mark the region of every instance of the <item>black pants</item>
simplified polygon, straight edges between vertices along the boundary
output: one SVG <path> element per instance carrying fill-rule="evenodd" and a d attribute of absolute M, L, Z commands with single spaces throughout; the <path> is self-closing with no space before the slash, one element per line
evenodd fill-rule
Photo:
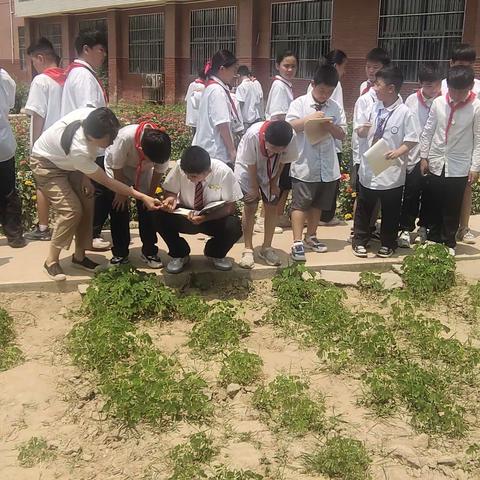
<path fill-rule="evenodd" d="M 393 249 L 397 249 L 397 241 L 403 190 L 403 186 L 387 190 L 374 190 L 366 188 L 359 181 L 359 194 L 357 198 L 357 204 L 354 222 L 354 229 L 353 246 L 367 246 L 370 237 L 371 227 L 370 228 L 372 213 L 379 199 L 380 200 L 382 221 L 380 235 L 381 245 Z"/>
<path fill-rule="evenodd" d="M 212 237 L 207 242 L 204 250 L 204 254 L 209 257 L 216 258 L 224 258 L 230 250 L 234 244 L 238 241 L 242 234 L 241 222 L 239 218 L 233 215 L 227 216 L 217 220 L 207 221 L 199 225 L 195 225 L 186 218 L 180 215 L 159 211 L 154 214 L 156 228 L 159 233 L 167 245 L 169 250 L 169 255 L 173 258 L 181 258 L 190 254 L 190 248 L 187 242 L 184 238 L 180 237 L 179 233 L 196 234 L 201 233 Z"/>
<path fill-rule="evenodd" d="M 129 255 L 130 233 L 129 223 L 130 219 L 130 214 L 128 205 L 122 210 L 118 211 L 114 209 L 112 205 L 115 193 L 107 189 L 110 208 L 111 235 L 112 239 L 112 252 L 113 256 L 126 257 Z M 136 200 L 140 236 L 142 243 L 142 253 L 146 256 L 152 256 L 158 254 L 157 240 L 157 236 L 154 224 L 153 212 L 148 211 L 144 206 L 143 202 Z"/>
<path fill-rule="evenodd" d="M 411 172 L 407 174 L 404 192 L 400 222 L 400 231 L 414 231 L 417 218 L 419 218 L 418 226 L 429 228 L 431 222 L 430 218 L 431 214 L 432 203 L 431 199 L 430 176 L 423 176 L 420 169 L 420 162 L 415 167 Z"/>
<path fill-rule="evenodd" d="M 338 197 L 340 189 L 340 180 L 338 180 L 337 183 L 335 196 L 333 200 L 333 204 L 329 210 L 323 210 L 321 213 L 321 219 L 319 219 L 323 222 L 330 222 L 334 217 L 336 212 L 337 202 Z M 340 167 L 341 165 L 342 155 L 341 153 L 337 153 L 338 160 Z"/>
<path fill-rule="evenodd" d="M 431 227 L 428 235 L 428 239 L 438 243 L 442 243 L 451 248 L 456 247 L 456 234 L 459 226 L 462 203 L 468 177 L 445 177 L 444 170 L 440 176 L 430 175 L 430 179 L 432 195 L 432 204 L 436 208 L 432 208 L 431 223 Z"/>
<path fill-rule="evenodd" d="M 16 189 L 15 158 L 0 163 L 0 223 L 9 242 L 21 238 L 23 234 L 22 219 L 22 201 Z"/>
<path fill-rule="evenodd" d="M 93 238 L 97 238 L 101 236 L 102 229 L 109 215 L 111 206 L 111 201 L 110 190 L 103 185 L 93 181 L 93 184 L 95 188 L 94 199 L 93 235 Z M 96 158 L 96 164 L 105 171 L 104 164 L 104 157 L 102 156 Z"/>

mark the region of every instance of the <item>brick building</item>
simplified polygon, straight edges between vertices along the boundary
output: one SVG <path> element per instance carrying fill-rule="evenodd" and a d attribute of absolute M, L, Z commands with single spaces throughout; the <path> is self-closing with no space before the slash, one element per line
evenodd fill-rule
<path fill-rule="evenodd" d="M 295 88 L 298 94 L 303 93 L 320 56 L 332 48 L 341 48 L 349 57 L 348 71 L 343 83 L 347 110 L 351 109 L 364 75 L 363 65 L 366 52 L 377 45 L 385 47 L 404 71 L 407 80 L 405 91 L 414 89 L 419 59 L 443 60 L 445 67 L 452 45 L 461 41 L 472 43 L 480 54 L 480 0 L 298 0 L 288 1 L 266 0 L 97 0 L 0 0 L 0 64 L 23 82 L 32 78 L 31 65 L 25 59 L 25 46 L 42 35 L 50 39 L 66 64 L 74 58 L 73 41 L 79 30 L 86 28 L 104 28 L 108 34 L 108 81 L 111 99 L 159 99 L 169 103 L 181 101 L 188 83 L 204 60 L 220 47 L 234 51 L 240 62 L 251 66 L 267 91 L 270 84 L 274 53 L 288 47 L 298 52 L 301 62 Z"/>

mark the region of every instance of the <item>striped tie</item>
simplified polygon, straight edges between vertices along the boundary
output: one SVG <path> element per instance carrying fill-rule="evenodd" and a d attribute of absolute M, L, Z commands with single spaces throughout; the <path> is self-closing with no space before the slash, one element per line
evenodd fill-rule
<path fill-rule="evenodd" d="M 195 187 L 195 189 L 194 210 L 195 210 L 199 211 L 203 209 L 204 205 L 203 192 L 203 186 L 202 182 L 198 182 Z"/>

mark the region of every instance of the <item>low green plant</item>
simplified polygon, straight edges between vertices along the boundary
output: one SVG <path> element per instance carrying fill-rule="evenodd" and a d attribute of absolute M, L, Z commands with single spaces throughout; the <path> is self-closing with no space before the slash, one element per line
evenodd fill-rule
<path fill-rule="evenodd" d="M 191 436 L 188 443 L 176 446 L 169 454 L 169 458 L 172 465 L 173 472 L 168 480 L 186 480 L 206 478 L 206 474 L 204 469 L 204 465 L 209 463 L 216 454 L 218 450 L 213 445 L 213 440 L 203 432 L 201 432 Z"/>
<path fill-rule="evenodd" d="M 342 480 L 366 480 L 371 478 L 369 471 L 371 460 L 362 442 L 351 438 L 340 436 L 335 436 L 327 440 L 324 446 L 320 448 L 318 452 L 304 455 L 305 464 L 308 472 L 325 475 Z"/>
<path fill-rule="evenodd" d="M 211 311 L 212 307 L 199 296 L 197 295 L 182 295 L 177 298 L 175 306 L 178 318 L 178 319 L 183 320 L 194 322 L 199 322 L 205 319 L 208 313 Z"/>
<path fill-rule="evenodd" d="M 324 432 L 326 427 L 325 406 L 323 398 L 319 398 L 312 400 L 308 394 L 308 384 L 300 380 L 299 377 L 294 376 L 278 375 L 269 385 L 259 387 L 254 394 L 253 399 L 253 405 L 258 409 L 264 413 L 269 420 L 279 427 L 284 429 L 293 434 L 302 435 L 308 432 Z"/>
<path fill-rule="evenodd" d="M 11 368 L 17 365 L 22 360 L 23 356 L 21 351 L 14 343 L 16 335 L 13 326 L 13 320 L 6 310 L 0 307 L 0 372 Z"/>
<path fill-rule="evenodd" d="M 381 279 L 381 275 L 373 272 L 361 272 L 359 280 L 357 283 L 357 285 L 362 292 L 370 294 L 376 295 L 380 294 L 384 292 L 384 285 Z"/>
<path fill-rule="evenodd" d="M 237 318 L 237 308 L 232 304 L 228 302 L 218 302 L 212 309 L 211 313 L 202 321 L 195 324 L 190 334 L 189 346 L 200 354 L 204 355 L 215 354 L 237 347 L 241 339 L 247 337 L 250 333 L 251 329 L 247 323 L 241 319 Z"/>
<path fill-rule="evenodd" d="M 231 383 L 235 383 L 245 386 L 250 385 L 260 378 L 262 371 L 263 361 L 257 354 L 251 353 L 245 350 L 246 351 L 236 351 L 231 353 L 223 360 L 223 364 L 220 373 L 220 378 L 221 384 L 225 386 Z"/>
<path fill-rule="evenodd" d="M 229 470 L 226 466 L 220 465 L 215 470 L 215 474 L 209 477 L 209 480 L 262 480 L 265 478 L 261 475 L 256 473 L 249 470 Z"/>
<path fill-rule="evenodd" d="M 424 302 L 432 301 L 437 295 L 447 291 L 455 285 L 455 274 L 456 266 L 454 257 L 450 255 L 447 248 L 440 244 L 428 244 L 416 247 L 413 255 L 406 256 L 403 262 L 403 271 L 402 278 L 408 292 L 413 298 L 421 300 Z"/>
<path fill-rule="evenodd" d="M 473 323 L 479 323 L 480 315 L 480 282 L 469 286 L 468 292 L 468 296 L 470 300 L 470 313 L 469 317 Z"/>
<path fill-rule="evenodd" d="M 47 444 L 46 440 L 41 437 L 33 437 L 19 446 L 18 460 L 21 466 L 30 468 L 40 463 L 51 460 L 56 458 L 55 449 Z"/>

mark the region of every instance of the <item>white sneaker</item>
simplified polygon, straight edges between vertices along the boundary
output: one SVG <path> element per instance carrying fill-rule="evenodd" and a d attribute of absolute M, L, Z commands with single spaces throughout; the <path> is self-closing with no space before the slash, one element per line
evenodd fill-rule
<path fill-rule="evenodd" d="M 239 262 L 239 266 L 242 268 L 246 269 L 250 269 L 254 268 L 254 257 L 253 250 L 247 249 L 245 249 L 242 254 L 241 260 Z"/>
<path fill-rule="evenodd" d="M 264 233 L 264 223 L 259 221 L 257 221 L 254 226 L 254 232 L 257 233 Z M 276 228 L 275 226 L 274 234 L 282 234 L 284 230 L 283 229 L 282 227 L 277 226 Z"/>
<path fill-rule="evenodd" d="M 403 231 L 399 234 L 397 242 L 399 247 L 402 248 L 410 248 L 411 246 L 410 237 L 410 233 L 407 231 Z"/>
<path fill-rule="evenodd" d="M 149 266 L 150 268 L 155 269 L 159 269 L 163 267 L 162 261 L 158 254 L 149 256 L 145 256 L 142 252 L 141 256 L 141 260 Z"/>
<path fill-rule="evenodd" d="M 110 248 L 111 247 L 111 243 L 110 242 L 105 240 L 101 237 L 96 237 L 98 238 L 94 238 L 92 242 L 92 246 L 93 250 L 106 250 Z"/>
<path fill-rule="evenodd" d="M 215 258 L 211 258 L 214 267 L 218 270 L 223 271 L 227 271 L 231 270 L 233 265 L 232 264 L 231 260 L 225 257 L 223 258 Z"/>
<path fill-rule="evenodd" d="M 470 229 L 466 229 L 465 233 L 464 231 L 462 242 L 466 244 L 475 244 L 476 242 L 476 238 Z"/>
<path fill-rule="evenodd" d="M 328 226 L 332 227 L 333 226 L 337 226 L 341 223 L 339 219 L 336 217 L 333 218 L 333 219 L 328 222 L 319 221 L 319 226 Z"/>
<path fill-rule="evenodd" d="M 448 249 L 448 253 L 453 257 L 455 257 L 456 253 L 455 249 L 450 247 Z"/>
<path fill-rule="evenodd" d="M 415 240 L 416 243 L 422 244 L 422 245 L 426 243 L 427 239 L 427 231 L 426 227 L 419 227 L 417 232 L 417 236 Z"/>
<path fill-rule="evenodd" d="M 319 241 L 315 236 L 311 236 L 309 237 L 305 236 L 304 241 L 304 245 L 305 249 L 308 249 L 318 253 L 324 253 L 328 251 L 328 250 L 327 246 Z"/>
<path fill-rule="evenodd" d="M 173 274 L 177 274 L 183 271 L 184 267 L 188 264 L 190 260 L 190 256 L 185 256 L 187 257 L 177 258 L 172 258 L 172 259 L 168 264 L 166 268 L 166 272 Z"/>
<path fill-rule="evenodd" d="M 267 265 L 272 266 L 277 266 L 281 265 L 281 262 L 279 257 L 275 251 L 272 247 L 265 247 L 267 248 L 262 248 L 259 253 L 259 257 L 267 263 Z"/>

